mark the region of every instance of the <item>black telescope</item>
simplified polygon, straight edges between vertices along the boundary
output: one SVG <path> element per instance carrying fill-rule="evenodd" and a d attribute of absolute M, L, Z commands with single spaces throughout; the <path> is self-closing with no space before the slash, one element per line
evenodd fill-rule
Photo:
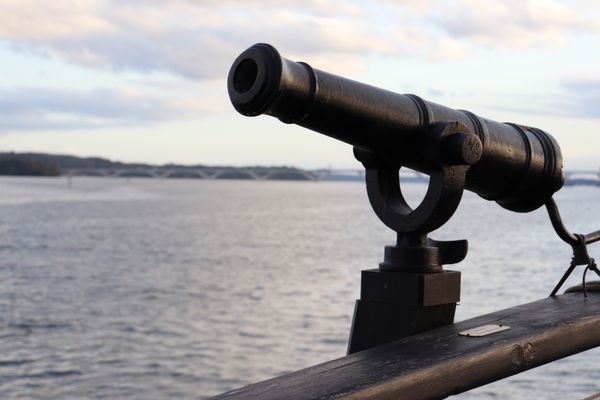
<path fill-rule="evenodd" d="M 464 184 L 465 188 L 512 211 L 527 212 L 536 209 L 545 203 L 564 183 L 560 148 L 552 136 L 539 129 L 510 123 L 501 123 L 480 117 L 468 111 L 453 109 L 424 100 L 413 94 L 398 94 L 321 71 L 301 62 L 294 62 L 280 56 L 277 50 L 268 44 L 256 44 L 242 53 L 233 64 L 228 75 L 228 90 L 231 101 L 237 111 L 246 116 L 271 115 L 286 123 L 293 123 L 337 139 L 380 157 L 390 164 L 407 167 L 430 175 L 440 162 L 469 165 Z M 431 126 L 444 121 L 457 122 L 466 132 L 446 138 L 440 143 L 433 141 L 427 133 Z"/>
<path fill-rule="evenodd" d="M 361 272 L 360 298 L 356 301 L 348 346 L 350 354 L 453 323 L 456 305 L 460 300 L 460 271 L 444 269 L 445 265 L 460 263 L 468 252 L 468 240 L 439 241 L 428 236 L 449 220 L 459 205 L 465 188 L 512 211 L 528 212 L 545 205 L 555 232 L 574 250 L 571 264 L 552 292 L 553 297 L 577 265 L 586 265 L 582 287 L 586 296 L 585 273 L 589 270 L 600 273 L 586 246 L 600 240 L 600 230 L 586 235 L 571 233 L 564 225 L 552 196 L 561 188 L 565 180 L 560 149 L 553 137 L 537 128 L 485 119 L 465 110 L 457 110 L 427 101 L 413 94 L 398 94 L 318 70 L 303 62 L 294 62 L 282 57 L 274 47 L 261 43 L 246 49 L 234 62 L 228 74 L 228 92 L 234 108 L 244 116 L 271 115 L 286 123 L 296 124 L 350 144 L 354 147 L 354 156 L 364 165 L 366 189 L 371 207 L 382 222 L 396 232 L 396 242 L 385 247 L 382 261 L 377 269 L 366 269 Z M 429 175 L 428 191 L 415 209 L 408 204 L 402 192 L 402 178 L 398 172 L 404 166 Z M 414 378 L 406 386 L 418 390 L 405 398 L 428 397 L 421 392 L 422 385 Z M 496 327 L 507 331 L 511 326 L 489 325 L 480 328 Z"/>
<path fill-rule="evenodd" d="M 468 252 L 468 240 L 439 241 L 428 236 L 450 219 L 459 204 L 465 188 L 512 211 L 529 212 L 545 204 L 555 231 L 573 250 L 572 263 L 550 295 L 554 296 L 577 265 L 583 265 L 600 275 L 600 271 L 588 254 L 586 245 L 600 240 L 600 230 L 584 235 L 571 233 L 564 225 L 552 196 L 564 183 L 561 150 L 552 136 L 537 128 L 485 119 L 465 110 L 457 110 L 427 101 L 413 94 L 398 94 L 318 70 L 303 62 L 294 62 L 280 56 L 277 50 L 268 44 L 256 44 L 239 55 L 228 73 L 228 92 L 235 110 L 246 116 L 271 115 L 285 122 L 299 125 L 350 144 L 354 147 L 354 155 L 364 165 L 367 194 L 373 210 L 384 224 L 396 232 L 396 242 L 385 247 L 383 260 L 377 269 L 363 270 L 361 274 L 361 297 L 356 302 L 348 348 L 349 354 L 452 323 L 456 305 L 460 298 L 460 271 L 444 270 L 444 265 L 460 263 Z M 402 192 L 402 179 L 398 173 L 403 166 L 429 175 L 427 192 L 417 208 L 410 207 Z"/>

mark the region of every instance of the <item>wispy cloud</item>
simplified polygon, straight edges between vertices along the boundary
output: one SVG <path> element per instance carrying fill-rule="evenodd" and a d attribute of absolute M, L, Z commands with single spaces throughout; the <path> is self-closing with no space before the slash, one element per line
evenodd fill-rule
<path fill-rule="evenodd" d="M 200 2 L 177 0 L 166 2 L 143 0 L 134 2 L 82 0 L 70 2 L 51 2 L 41 3 L 32 0 L 10 1 L 0 3 L 0 36 L 19 48 L 89 66 L 142 71 L 165 71 L 195 79 L 208 79 L 221 76 L 235 55 L 243 48 L 257 41 L 271 40 L 296 55 L 327 52 L 356 61 L 368 51 L 389 52 L 394 51 L 382 36 L 371 31 L 360 19 L 366 17 L 361 7 L 340 1 L 334 2 L 309 1 L 305 3 L 289 1 L 206 1 Z"/>
<path fill-rule="evenodd" d="M 554 112 L 560 115 L 572 116 L 586 118 L 600 119 L 600 77 L 592 77 L 590 78 L 583 78 L 569 79 L 562 82 L 561 87 L 563 91 L 560 96 L 555 97 L 556 106 Z"/>
<path fill-rule="evenodd" d="M 498 1 L 456 0 L 441 2 L 409 0 L 401 2 L 378 0 L 362 2 L 311 0 L 206 0 L 202 1 L 182 0 L 160 1 L 79 0 L 65 1 L 5 0 L 0 3 L 0 37 L 9 42 L 16 48 L 93 67 L 146 72 L 161 71 L 199 80 L 221 77 L 234 57 L 245 47 L 257 41 L 270 41 L 296 58 L 308 57 L 323 67 L 330 67 L 339 72 L 363 69 L 366 56 L 370 54 L 403 55 L 433 59 L 458 59 L 471 53 L 477 46 L 519 48 L 538 46 L 556 46 L 567 41 L 571 33 L 598 30 L 597 16 L 600 6 L 586 2 L 586 9 L 576 7 L 580 2 L 570 3 L 553 0 L 514 0 Z"/>
<path fill-rule="evenodd" d="M 565 44 L 571 35 L 584 32 L 597 34 L 599 27 L 600 3 L 584 0 L 565 2 L 558 0 L 450 0 L 445 2 L 428 0 L 375 0 L 360 2 L 337 0 L 173 0 L 167 1 L 73 0 L 67 1 L 3 0 L 0 4 L 0 39 L 19 50 L 93 68 L 148 73 L 157 71 L 182 77 L 185 86 L 191 80 L 202 82 L 223 77 L 234 57 L 247 46 L 259 41 L 270 41 L 291 58 L 309 60 L 320 68 L 343 74 L 355 72 L 365 68 L 367 57 L 371 54 L 414 57 L 432 61 L 461 59 L 475 53 L 481 48 L 504 48 L 522 50 L 534 47 L 553 47 Z M 1 132 L 46 129 L 67 129 L 115 126 L 147 125 L 203 113 L 207 107 L 193 102 L 200 97 L 197 92 L 139 89 L 142 85 L 126 86 L 82 91 L 36 87 L 0 90 Z M 541 113 L 600 118 L 596 105 L 600 102 L 600 80 L 572 80 L 562 83 L 562 103 L 545 104 L 536 110 Z"/>
<path fill-rule="evenodd" d="M 527 94 L 523 93 L 518 97 L 515 93 L 512 97 L 520 99 L 508 106 L 490 106 L 493 108 L 514 113 L 525 114 L 529 115 L 533 114 L 545 116 L 574 119 L 572 118 L 596 119 L 600 119 L 600 109 L 597 104 L 600 104 L 600 76 L 588 76 L 582 77 L 563 79 L 555 88 L 549 88 L 547 93 L 543 96 L 537 94 Z"/>
<path fill-rule="evenodd" d="M 582 7 L 577 7 L 579 2 L 575 1 L 569 3 L 555 0 L 511 0 L 497 1 L 465 0 L 452 0 L 445 3 L 431 14 L 432 19 L 453 38 L 471 41 L 476 44 L 494 48 L 511 48 L 554 47 L 566 44 L 569 34 L 580 32 L 598 32 L 600 28 L 598 20 L 599 5 L 589 3 Z"/>
<path fill-rule="evenodd" d="M 115 126 L 133 126 L 146 125 L 177 118 L 184 118 L 192 114 L 201 112 L 200 105 L 153 96 L 133 90 L 121 90 L 101 88 L 87 91 L 35 88 L 19 88 L 7 90 L 0 90 L 0 133 L 19 131 L 79 129 L 101 128 Z"/>

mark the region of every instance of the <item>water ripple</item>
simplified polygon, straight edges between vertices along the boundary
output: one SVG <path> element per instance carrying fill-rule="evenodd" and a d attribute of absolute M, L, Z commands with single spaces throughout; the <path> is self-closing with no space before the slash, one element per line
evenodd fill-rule
<path fill-rule="evenodd" d="M 0 255 L 0 398 L 47 399 L 132 399 L 201 398 L 344 355 L 355 300 L 359 295 L 360 269 L 376 267 L 382 258 L 382 248 L 395 237 L 371 212 L 363 186 L 350 183 L 252 182 L 141 180 L 74 178 L 71 188 L 59 179 L 0 178 L 3 194 L 0 200 Z M 470 239 L 468 260 L 460 264 L 463 290 L 457 320 L 545 297 L 570 260 L 569 248 L 560 248 L 543 211 L 526 214 L 509 213 L 468 193 L 450 224 L 435 233 L 439 240 Z M 599 391 L 600 371 L 595 368 L 600 351 L 594 350 L 458 396 L 463 399 L 582 398 Z M 574 231 L 592 231 L 589 219 L 600 214 L 599 189 L 569 188 L 557 194 L 562 212 Z M 419 192 L 410 186 L 404 194 L 413 199 Z"/>

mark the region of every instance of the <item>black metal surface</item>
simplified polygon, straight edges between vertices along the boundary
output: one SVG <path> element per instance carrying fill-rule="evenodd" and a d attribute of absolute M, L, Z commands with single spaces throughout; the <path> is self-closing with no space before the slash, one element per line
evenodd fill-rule
<path fill-rule="evenodd" d="M 440 272 L 443 264 L 460 262 L 466 255 L 467 241 L 456 241 L 442 242 L 427 238 L 427 234 L 444 224 L 452 215 L 460 202 L 465 183 L 465 174 L 470 166 L 449 164 L 443 158 L 431 163 L 436 166 L 431 172 L 430 180 L 425 198 L 415 210 L 410 207 L 403 196 L 399 179 L 399 167 L 368 151 L 355 147 L 354 151 L 355 157 L 364 164 L 367 190 L 370 203 L 377 216 L 389 227 L 398 233 L 396 244 L 385 248 L 384 260 L 380 265 L 380 269 L 390 271 L 396 270 L 404 272 Z M 437 123 L 431 126 L 427 134 L 430 140 L 432 151 L 447 139 L 459 137 L 460 144 L 469 141 L 468 136 L 479 140 L 473 135 L 462 134 L 468 129 L 461 123 Z M 478 159 L 473 155 L 472 161 Z"/>
<path fill-rule="evenodd" d="M 585 235 L 585 240 L 586 244 L 590 244 L 600 241 L 600 230 L 599 230 L 592 232 Z"/>
<path fill-rule="evenodd" d="M 272 115 L 287 123 L 294 123 L 343 141 L 382 157 L 392 164 L 405 166 L 430 175 L 436 168 L 435 161 L 439 155 L 431 156 L 430 139 L 424 130 L 436 122 L 459 122 L 468 128 L 467 134 L 474 134 L 480 141 L 457 134 L 445 143 L 441 151 L 445 162 L 473 164 L 466 176 L 466 188 L 489 200 L 494 200 L 507 209 L 524 212 L 538 208 L 563 185 L 562 160 L 559 147 L 552 137 L 539 129 L 512 124 L 501 123 L 479 117 L 467 111 L 456 110 L 423 100 L 417 96 L 397 94 L 311 68 L 308 64 L 293 62 L 280 56 L 276 49 L 266 44 L 256 44 L 241 54 L 231 67 L 228 79 L 228 92 L 233 105 L 242 114 L 252 116 L 263 114 Z M 482 149 L 474 152 L 476 144 L 481 143 Z"/>
<path fill-rule="evenodd" d="M 577 266 L 585 265 L 586 269 L 583 276 L 583 281 L 582 285 L 584 294 L 587 294 L 585 283 L 585 275 L 589 269 L 600 275 L 595 263 L 594 259 L 590 257 L 587 249 L 587 245 L 600 240 L 600 231 L 596 231 L 588 234 L 574 234 L 569 231 L 564 224 L 561 217 L 556 202 L 551 197 L 545 204 L 549 216 L 553 227 L 555 231 L 560 238 L 571 246 L 573 254 L 570 265 L 552 291 L 550 297 L 555 296 L 568 278 Z"/>
<path fill-rule="evenodd" d="M 444 224 L 452 215 L 458 206 L 464 189 L 466 170 L 481 157 L 481 143 L 475 135 L 464 133 L 469 130 L 464 124 L 453 122 L 440 122 L 432 125 L 422 132 L 428 141 L 428 156 L 431 160 L 430 182 L 424 199 L 416 209 L 410 208 L 402 193 L 398 166 L 373 153 L 354 146 L 355 157 L 364 164 L 368 197 L 374 211 L 384 224 L 397 232 L 396 244 L 385 247 L 384 260 L 379 265 L 379 273 L 363 270 L 361 299 L 356 302 L 348 348 L 349 354 L 386 343 L 404 337 L 453 322 L 456 306 L 460 293 L 460 274 L 455 272 L 442 272 L 442 265 L 461 261 L 467 254 L 467 241 L 436 241 L 427 237 L 428 233 Z M 415 294 L 437 292 L 446 302 L 424 304 L 423 299 L 415 300 Z M 403 293 L 401 297 L 389 297 L 392 288 Z"/>
<path fill-rule="evenodd" d="M 572 246 L 574 246 L 580 243 L 580 239 L 574 234 L 569 231 L 564 224 L 561 217 L 556 203 L 551 197 L 545 204 L 545 205 L 553 227 L 558 236 L 565 242 Z"/>
<path fill-rule="evenodd" d="M 215 399 L 243 400 L 252 399 L 270 400 L 281 399 L 310 400 L 321 399 L 402 400 L 439 399 L 469 390 L 541 365 L 600 345 L 600 293 L 591 293 L 586 300 L 581 293 L 571 293 L 550 298 L 493 313 L 405 338 L 394 342 L 240 389 L 215 397 Z M 458 332 L 487 324 L 497 324 L 509 326 L 508 330 L 481 337 L 458 336 Z"/>
<path fill-rule="evenodd" d="M 572 246 L 580 244 L 591 244 L 600 241 L 600 230 L 595 231 L 587 234 L 581 235 L 571 233 L 564 224 L 561 217 L 556 203 L 553 198 L 549 198 L 545 204 L 548 213 L 553 227 L 558 236 L 564 241 Z"/>
<path fill-rule="evenodd" d="M 445 144 L 454 137 L 463 135 L 468 128 L 461 123 L 437 123 L 423 130 L 422 136 L 428 139 L 427 151 L 431 166 L 429 185 L 424 199 L 418 207 L 414 210 L 408 205 L 402 193 L 399 180 L 399 166 L 394 164 L 374 153 L 355 147 L 354 151 L 355 157 L 365 166 L 365 176 L 369 200 L 373 209 L 379 218 L 389 227 L 400 234 L 409 233 L 421 234 L 430 232 L 440 227 L 452 216 L 459 204 L 465 185 L 465 177 L 470 166 L 461 164 L 451 164 L 445 161 Z M 476 135 L 469 135 L 477 140 Z"/>
<path fill-rule="evenodd" d="M 586 284 L 586 286 L 585 290 L 588 292 L 600 292 L 600 281 L 591 281 Z M 567 293 L 583 293 L 584 291 L 584 286 L 583 284 L 579 284 L 569 288 L 564 292 Z"/>
<path fill-rule="evenodd" d="M 457 303 L 460 299 L 460 272 L 447 270 L 442 273 L 427 274 L 415 273 L 395 273 L 373 269 L 361 271 L 361 300 L 376 302 L 408 305 L 413 306 L 430 306 L 442 304 Z"/>
<path fill-rule="evenodd" d="M 456 304 L 460 299 L 460 271 L 445 271 L 438 273 L 391 272 L 377 269 L 361 271 L 361 297 L 356 303 L 348 346 L 348 354 L 350 354 L 387 343 L 398 339 L 452 323 L 454 319 Z"/>
<path fill-rule="evenodd" d="M 347 354 L 352 354 L 397 340 L 405 337 L 423 332 L 442 326 L 452 324 L 456 307 L 456 303 L 435 305 L 427 307 L 388 303 L 381 303 L 357 300 L 354 313 L 352 329 L 348 344 Z"/>

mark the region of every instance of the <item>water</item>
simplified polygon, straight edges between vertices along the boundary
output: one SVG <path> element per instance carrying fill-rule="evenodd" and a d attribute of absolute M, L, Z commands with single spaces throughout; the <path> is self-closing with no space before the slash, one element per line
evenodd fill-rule
<path fill-rule="evenodd" d="M 383 245 L 393 242 L 393 233 L 383 226 L 370 210 L 363 186 L 357 183 L 272 182 L 75 178 L 69 188 L 66 179 L 1 177 L 0 186 L 0 398 L 54 399 L 103 398 L 201 398 L 344 355 L 354 301 L 359 293 L 359 270 L 376 266 L 381 261 Z M 570 260 L 569 248 L 557 239 L 543 211 L 518 215 L 468 194 L 450 224 L 431 236 L 440 239 L 470 238 L 470 253 L 459 269 L 463 272 L 462 300 L 457 312 L 457 321 L 547 296 Z M 582 398 L 600 390 L 599 350 L 593 350 L 458 396 L 462 399 Z M 576 187 L 563 189 L 557 198 L 569 228 L 585 232 L 600 228 L 600 189 Z M 405 189 L 415 203 L 425 186 L 413 183 Z M 571 284 L 581 279 L 578 270 Z"/>

